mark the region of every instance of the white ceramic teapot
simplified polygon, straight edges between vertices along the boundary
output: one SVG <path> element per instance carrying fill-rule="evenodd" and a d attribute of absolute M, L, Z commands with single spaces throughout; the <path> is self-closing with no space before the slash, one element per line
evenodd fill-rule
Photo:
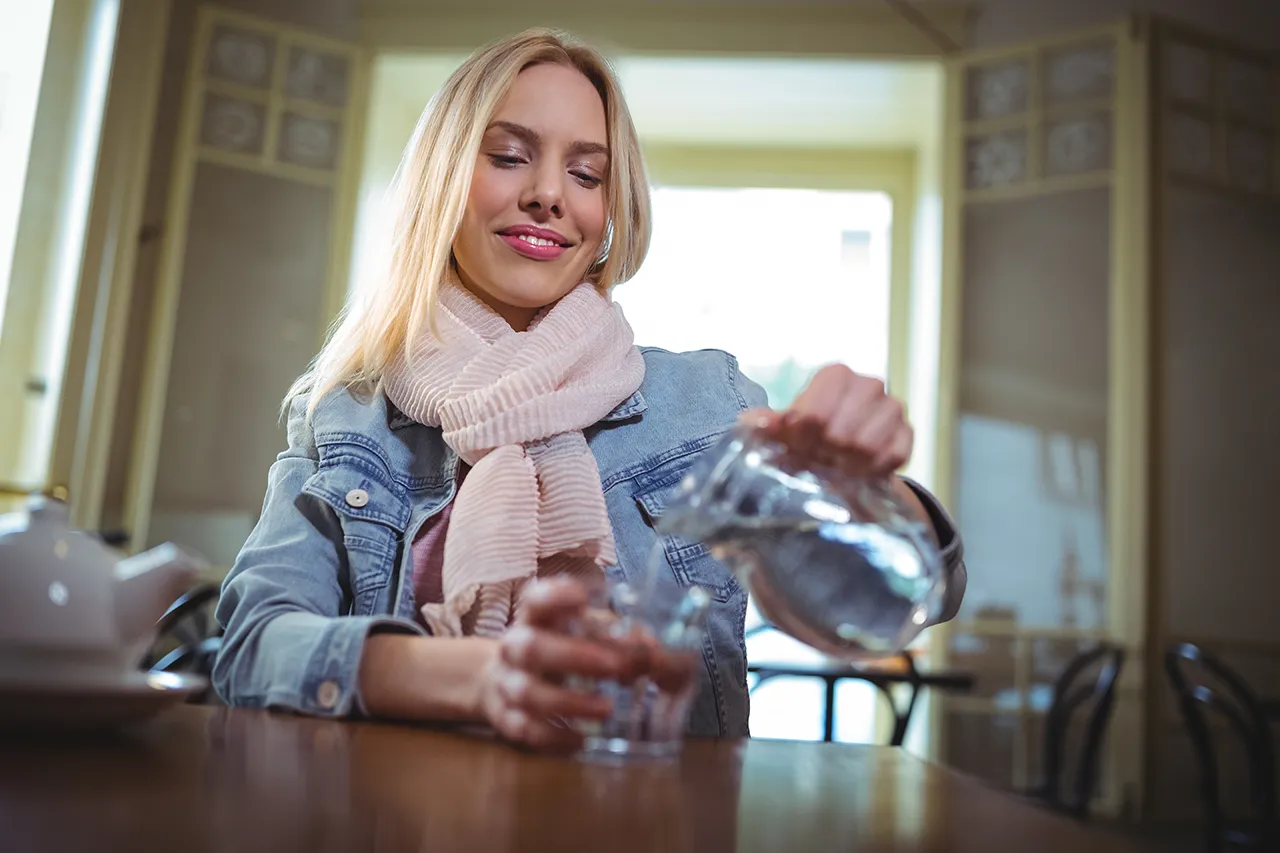
<path fill-rule="evenodd" d="M 174 600 L 193 585 L 204 562 L 169 543 L 125 559 L 95 538 L 70 528 L 65 503 L 39 495 L 30 498 L 24 510 L 0 516 L 0 681 L 94 678 L 136 671 L 155 637 L 156 622 Z"/>

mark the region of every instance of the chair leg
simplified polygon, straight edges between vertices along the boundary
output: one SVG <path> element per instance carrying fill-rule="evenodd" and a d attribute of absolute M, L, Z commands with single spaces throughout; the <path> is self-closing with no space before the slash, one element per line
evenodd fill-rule
<path fill-rule="evenodd" d="M 825 708 L 823 742 L 833 742 L 834 732 L 834 719 L 836 707 L 836 679 L 828 676 L 825 680 Z"/>
<path fill-rule="evenodd" d="M 1213 793 L 1206 797 L 1205 840 L 1205 853 L 1220 853 L 1223 846 L 1224 831 L 1216 800 L 1216 785 Z"/>
<path fill-rule="evenodd" d="M 906 735 L 918 697 L 920 688 L 919 683 L 911 683 L 910 687 L 911 691 L 909 700 L 905 709 L 898 711 L 897 706 L 893 701 L 893 697 L 887 693 L 894 711 L 895 719 L 895 725 L 891 745 L 899 748 L 904 744 Z"/>

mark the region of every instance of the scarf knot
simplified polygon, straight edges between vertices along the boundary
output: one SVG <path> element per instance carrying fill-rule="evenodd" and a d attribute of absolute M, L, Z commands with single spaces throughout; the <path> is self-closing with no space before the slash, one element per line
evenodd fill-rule
<path fill-rule="evenodd" d="M 644 376 L 644 364 L 621 308 L 584 281 L 536 319 L 526 332 L 518 332 L 456 281 L 447 281 L 439 292 L 438 336 L 427 334 L 389 367 L 383 380 L 384 392 L 402 413 L 425 425 L 441 428 L 444 440 L 471 469 L 456 497 L 445 539 L 442 573 L 443 603 L 422 605 L 423 616 L 435 635 L 499 635 L 515 616 L 523 587 L 534 577 L 554 574 L 589 575 L 616 561 L 616 552 L 596 462 L 582 433 L 636 392 Z"/>

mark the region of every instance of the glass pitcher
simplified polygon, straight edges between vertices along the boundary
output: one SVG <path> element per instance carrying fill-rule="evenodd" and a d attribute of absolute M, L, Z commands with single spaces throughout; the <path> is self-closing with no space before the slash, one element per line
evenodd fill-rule
<path fill-rule="evenodd" d="M 658 523 L 658 533 L 702 541 L 733 570 L 766 620 L 782 631 L 828 655 L 854 661 L 897 653 L 941 614 L 946 582 L 940 556 L 925 522 L 887 482 L 855 478 L 831 469 L 802 463 L 786 447 L 741 423 L 700 459 L 674 491 Z"/>

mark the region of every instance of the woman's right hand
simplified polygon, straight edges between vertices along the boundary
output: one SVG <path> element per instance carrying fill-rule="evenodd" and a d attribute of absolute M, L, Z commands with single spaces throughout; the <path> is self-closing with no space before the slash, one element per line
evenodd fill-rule
<path fill-rule="evenodd" d="M 611 711 L 609 699 L 566 687 L 568 677 L 619 679 L 625 664 L 622 651 L 600 642 L 570 634 L 570 627 L 588 617 L 589 592 L 582 584 L 562 578 L 531 583 L 523 595 L 520 618 L 501 637 L 481 676 L 480 703 L 483 716 L 505 739 L 540 750 L 569 752 L 579 747 L 583 737 L 565 723 L 570 719 L 605 719 Z"/>

